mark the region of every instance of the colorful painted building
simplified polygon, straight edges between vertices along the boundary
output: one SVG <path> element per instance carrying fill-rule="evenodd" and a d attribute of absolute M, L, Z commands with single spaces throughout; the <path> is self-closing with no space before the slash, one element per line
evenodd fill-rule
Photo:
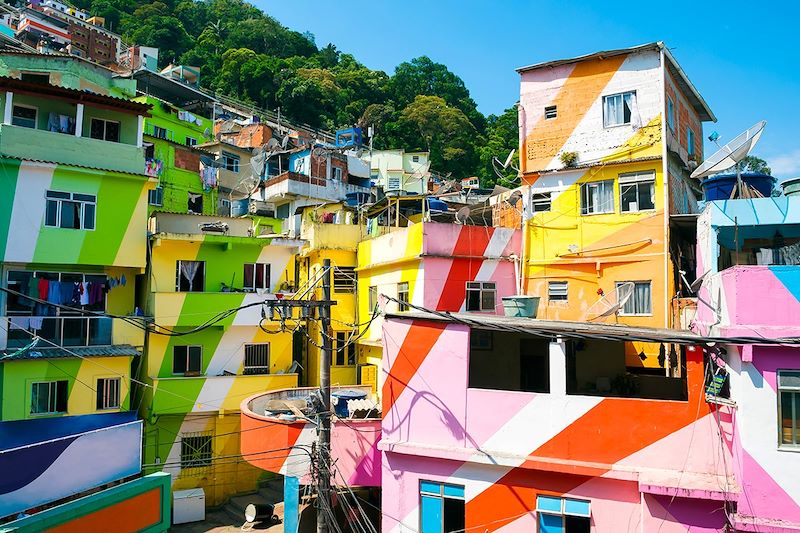
<path fill-rule="evenodd" d="M 739 199 L 707 202 L 697 222 L 698 257 L 697 276 L 702 277 L 693 329 L 700 334 L 719 337 L 755 337 L 754 345 L 733 342 L 709 348 L 719 386 L 713 392 L 713 400 L 723 404 L 733 428 L 733 454 L 727 467 L 742 489 L 734 499 L 736 507 L 730 518 L 735 531 L 789 532 L 800 528 L 800 485 L 794 473 L 800 466 L 800 363 L 798 347 L 793 340 L 783 343 L 769 339 L 796 338 L 800 335 L 796 318 L 800 310 L 800 260 L 797 252 L 800 241 L 800 198 L 793 195 L 773 198 Z"/>
<path fill-rule="evenodd" d="M 580 321 L 595 318 L 615 303 L 615 290 L 621 283 L 633 282 L 633 294 L 617 313 L 619 323 L 662 328 L 673 326 L 672 298 L 676 291 L 678 270 L 692 271 L 693 239 L 677 231 L 675 217 L 696 211 L 699 188 L 687 176 L 702 158 L 702 123 L 716 118 L 663 42 L 631 48 L 600 52 L 571 59 L 552 61 L 520 68 L 521 84 L 519 104 L 521 171 L 524 188 L 524 293 L 540 297 L 539 318 Z M 657 346 L 630 344 L 627 365 L 633 370 L 643 367 L 657 367 Z"/>
<path fill-rule="evenodd" d="M 154 331 L 148 334 L 145 362 L 142 368 L 142 379 L 153 387 L 143 391 L 141 414 L 145 421 L 145 471 L 162 470 L 173 474 L 173 489 L 204 488 L 208 505 L 219 505 L 233 494 L 255 490 L 260 471 L 241 460 L 233 459 L 239 453 L 240 403 L 245 398 L 259 392 L 296 386 L 298 375 L 294 373 L 291 328 L 281 331 L 280 325 L 264 320 L 263 301 L 276 298 L 275 294 L 290 289 L 294 282 L 294 257 L 300 242 L 258 237 L 264 232 L 271 234 L 275 230 L 252 219 L 155 212 L 150 221 L 150 261 L 147 272 L 145 314 L 152 318 Z"/>
<path fill-rule="evenodd" d="M 569 532 L 640 531 L 703 532 L 722 531 L 726 523 L 725 509 L 737 487 L 724 465 L 731 465 L 731 419 L 727 411 L 705 401 L 703 350 L 695 345 L 702 339 L 692 333 L 652 328 L 454 313 L 450 314 L 414 313 L 388 315 L 383 325 L 384 344 L 382 402 L 382 528 L 383 532 L 512 531 Z M 673 343 L 667 350 L 684 369 L 683 377 L 626 375 L 624 343 L 632 337 Z"/>
<path fill-rule="evenodd" d="M 0 208 L 0 380 L 0 420 L 4 433 L 0 455 L 13 476 L 5 476 L 0 495 L 3 517 L 140 473 L 141 424 L 131 412 L 131 367 L 139 360 L 144 341 L 144 322 L 136 314 L 135 288 L 137 277 L 145 271 L 147 196 L 155 184 L 145 172 L 141 127 L 150 107 L 118 96 L 132 96 L 132 86 L 113 79 L 110 71 L 81 62 L 30 54 L 0 54 L 7 76 L 0 78 L 3 97 L 0 131 L 0 164 L 4 202 Z"/>
<path fill-rule="evenodd" d="M 373 150 L 370 155 L 370 164 L 371 178 L 375 185 L 382 188 L 386 191 L 404 191 L 416 194 L 427 194 L 430 177 L 429 152 L 406 152 L 402 148 L 393 150 Z"/>

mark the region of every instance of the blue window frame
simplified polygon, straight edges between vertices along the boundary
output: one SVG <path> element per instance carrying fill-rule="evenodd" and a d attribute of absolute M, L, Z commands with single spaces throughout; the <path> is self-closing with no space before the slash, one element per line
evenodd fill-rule
<path fill-rule="evenodd" d="M 464 486 L 421 480 L 420 485 L 420 533 L 450 533 L 463 531 L 465 526 L 465 515 Z"/>
<path fill-rule="evenodd" d="M 694 133 L 691 128 L 687 128 L 687 151 L 689 156 L 693 156 L 695 153 L 695 146 L 694 148 L 695 140 Z"/>
<path fill-rule="evenodd" d="M 537 499 L 538 533 L 589 533 L 591 528 L 590 521 L 590 501 L 576 499 L 539 495 Z"/>
<path fill-rule="evenodd" d="M 675 120 L 674 113 L 674 104 L 671 98 L 667 96 L 667 120 L 670 130 L 675 131 L 674 124 Z"/>

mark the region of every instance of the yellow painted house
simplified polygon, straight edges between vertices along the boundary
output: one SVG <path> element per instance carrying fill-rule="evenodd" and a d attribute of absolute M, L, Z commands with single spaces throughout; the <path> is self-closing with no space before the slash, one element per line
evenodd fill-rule
<path fill-rule="evenodd" d="M 616 289 L 622 283 L 633 282 L 633 292 L 616 317 L 619 323 L 656 327 L 673 326 L 672 299 L 681 288 L 678 270 L 693 271 L 693 233 L 683 231 L 680 221 L 695 213 L 699 192 L 687 178 L 702 158 L 702 122 L 715 120 L 713 113 L 662 42 L 625 49 L 609 51 L 520 68 L 521 86 L 519 110 L 524 213 L 524 293 L 541 297 L 538 318 L 582 321 L 594 318 L 614 304 Z M 628 368 L 665 366 L 659 359 L 659 345 L 629 345 L 626 358 Z M 615 321 L 613 314 L 605 320 Z"/>

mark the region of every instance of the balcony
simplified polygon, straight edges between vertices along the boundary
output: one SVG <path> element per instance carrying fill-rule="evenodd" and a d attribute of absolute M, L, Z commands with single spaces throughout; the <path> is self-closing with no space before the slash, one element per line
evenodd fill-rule
<path fill-rule="evenodd" d="M 266 184 L 263 200 L 269 202 L 291 197 L 306 197 L 330 201 L 343 201 L 348 193 L 368 193 L 370 188 L 349 184 L 342 181 L 313 177 L 288 171 L 269 179 Z"/>
<path fill-rule="evenodd" d="M 366 234 L 366 230 L 364 226 L 355 224 L 341 224 L 307 223 L 304 222 L 301 232 L 301 238 L 309 242 L 309 247 L 314 250 L 321 249 L 330 249 L 356 251 L 358 244 Z"/>
<path fill-rule="evenodd" d="M 299 375 L 292 373 L 280 374 L 234 375 L 210 376 L 184 376 L 153 379 L 154 395 L 151 407 L 154 416 L 184 412 L 201 413 L 229 411 L 237 411 L 243 398 L 273 390 L 296 387 Z M 196 391 L 201 391 L 193 403 L 187 398 L 186 391 Z M 204 398 L 203 391 L 211 395 L 208 399 Z"/>
<path fill-rule="evenodd" d="M 25 346 L 31 342 L 32 336 L 30 332 L 35 331 L 44 341 L 42 347 L 53 346 L 49 343 L 59 346 L 68 347 L 108 346 L 115 344 L 122 344 L 136 346 L 144 346 L 144 331 L 131 324 L 120 319 L 115 319 L 107 317 L 83 317 L 55 316 L 40 317 L 20 316 L 10 317 L 11 325 L 8 331 L 7 342 L 7 348 L 17 348 Z M 34 325 L 39 325 L 40 320 L 42 326 L 38 329 L 34 329 Z"/>
<path fill-rule="evenodd" d="M 275 391 L 250 397 L 241 403 L 241 454 L 253 465 L 264 470 L 300 478 L 303 484 L 309 483 L 309 456 L 303 450 L 308 450 L 316 438 L 316 431 L 313 423 L 293 415 L 284 401 L 311 416 L 304 406 L 316 388 L 302 388 Z M 380 454 L 377 448 L 381 433 L 380 405 L 371 410 L 375 404 L 370 400 L 358 400 L 348 404 L 350 409 L 347 418 L 332 417 L 331 456 L 341 476 L 331 480 L 333 485 L 342 485 L 344 480 L 349 486 L 380 486 L 381 466 Z M 363 392 L 370 398 L 371 387 L 367 386 L 331 387 L 333 397 L 337 391 L 352 390 Z M 341 413 L 340 406 L 334 406 L 335 410 Z"/>
<path fill-rule="evenodd" d="M 145 166 L 143 149 L 132 145 L 101 140 L 7 124 L 1 124 L 0 129 L 0 154 L 18 159 L 39 160 L 56 163 L 138 174 L 143 174 Z"/>

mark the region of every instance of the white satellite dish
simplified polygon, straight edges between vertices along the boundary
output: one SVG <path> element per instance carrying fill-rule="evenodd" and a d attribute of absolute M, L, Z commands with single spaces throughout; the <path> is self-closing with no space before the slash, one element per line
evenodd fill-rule
<path fill-rule="evenodd" d="M 459 209 L 456 214 L 455 217 L 456 222 L 460 224 L 466 224 L 470 216 L 471 211 L 469 206 L 466 206 Z"/>
<path fill-rule="evenodd" d="M 625 282 L 616 287 L 615 291 L 609 295 L 604 295 L 596 302 L 588 308 L 584 316 L 584 321 L 592 321 L 605 319 L 611 316 L 617 316 L 619 312 L 632 295 L 635 287 L 634 282 Z"/>
<path fill-rule="evenodd" d="M 732 167 L 736 166 L 738 175 L 738 163 L 746 157 L 758 141 L 767 122 L 762 120 L 741 134 L 725 145 L 706 160 L 692 172 L 691 178 L 701 178 L 724 171 Z"/>

